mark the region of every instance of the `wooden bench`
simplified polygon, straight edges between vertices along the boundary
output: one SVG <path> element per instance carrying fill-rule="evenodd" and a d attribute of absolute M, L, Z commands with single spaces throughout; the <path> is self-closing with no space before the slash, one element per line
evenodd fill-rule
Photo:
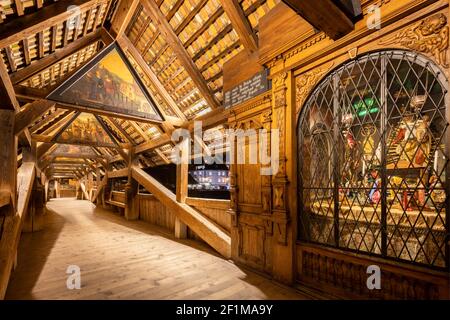
<path fill-rule="evenodd" d="M 105 201 L 105 202 L 113 206 L 119 207 L 121 208 L 125 208 L 125 203 L 118 202 L 116 201 L 109 200 Z"/>
<path fill-rule="evenodd" d="M 118 209 L 118 210 L 122 215 L 124 213 L 125 205 L 125 192 L 116 191 L 112 191 L 111 190 L 109 199 L 105 201 L 108 204 Z"/>

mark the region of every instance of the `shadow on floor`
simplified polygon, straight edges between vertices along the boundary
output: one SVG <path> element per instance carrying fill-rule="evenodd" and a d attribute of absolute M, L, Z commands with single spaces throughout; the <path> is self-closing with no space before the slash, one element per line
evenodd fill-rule
<path fill-rule="evenodd" d="M 33 299 L 31 293 L 46 263 L 47 259 L 65 224 L 65 218 L 49 208 L 47 205 L 44 220 L 44 229 L 33 233 L 22 233 L 18 249 L 17 264 L 16 268 L 12 273 L 5 299 Z M 16 278 L 25 274 L 28 280 L 24 283 L 22 280 L 20 288 L 15 288 Z M 39 243 L 39 250 L 29 250 L 33 243 Z M 47 232 L 50 228 L 53 232 Z"/>
<path fill-rule="evenodd" d="M 184 240 L 176 239 L 170 230 L 150 224 L 142 220 L 128 221 L 117 213 L 98 207 L 87 201 L 59 200 L 48 202 L 44 230 L 31 234 L 23 234 L 19 246 L 18 266 L 12 276 L 6 296 L 7 299 L 144 299 L 151 298 L 166 299 L 310 299 L 314 297 L 278 283 L 263 275 L 254 272 L 225 259 L 204 243 L 194 240 Z M 83 283 L 88 286 L 77 292 L 69 292 L 65 286 L 65 277 L 66 259 L 73 260 L 69 248 L 79 247 L 78 243 L 85 245 L 77 253 L 77 259 L 82 258 L 83 263 L 94 264 L 91 270 L 87 269 Z M 111 253 L 111 249 L 101 248 L 106 244 L 110 245 L 122 259 L 112 267 L 102 262 L 104 252 Z M 139 236 L 141 246 L 127 247 L 128 234 L 135 238 L 138 234 L 149 235 L 147 243 L 146 237 Z M 165 256 L 164 243 L 171 247 L 171 252 Z M 166 239 L 183 245 L 178 247 L 167 244 Z M 80 229 L 86 237 L 81 239 L 77 236 Z M 135 279 L 140 271 L 146 279 Z M 148 242 L 157 243 L 155 250 Z M 153 268 L 148 276 L 146 275 L 148 267 Z M 164 254 L 155 256 L 154 250 Z M 88 256 L 95 256 L 90 260 L 86 260 Z M 113 238 L 108 235 L 119 233 Z M 50 252 L 56 247 L 50 259 Z M 112 277 L 120 274 L 120 279 Z M 94 233 L 96 238 L 89 237 Z M 165 239 L 159 242 L 157 238 Z"/>

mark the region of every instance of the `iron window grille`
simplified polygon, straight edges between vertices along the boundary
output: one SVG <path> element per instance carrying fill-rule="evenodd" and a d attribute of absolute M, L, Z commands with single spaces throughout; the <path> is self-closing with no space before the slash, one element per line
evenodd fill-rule
<path fill-rule="evenodd" d="M 448 140 L 449 111 L 446 107 L 447 91 L 447 80 L 435 64 L 422 56 L 411 52 L 394 50 L 371 53 L 348 62 L 332 72 L 317 86 L 304 105 L 300 115 L 298 127 L 299 179 L 299 234 L 300 240 L 427 266 L 438 269 L 449 268 L 448 239 L 449 217 L 445 214 L 449 207 L 448 194 Z"/>

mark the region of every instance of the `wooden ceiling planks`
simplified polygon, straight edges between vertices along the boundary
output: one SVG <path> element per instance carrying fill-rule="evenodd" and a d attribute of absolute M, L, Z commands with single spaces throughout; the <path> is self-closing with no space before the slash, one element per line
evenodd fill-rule
<path fill-rule="evenodd" d="M 69 73 L 78 68 L 98 51 L 100 47 L 97 33 L 108 15 L 111 21 L 111 31 L 114 38 L 117 37 L 114 30 L 118 30 L 120 37 L 117 38 L 129 47 L 125 50 L 130 60 L 162 110 L 170 121 L 160 129 L 151 124 L 109 117 L 110 128 L 126 139 L 131 145 L 136 144 L 142 154 L 155 150 L 152 155 L 159 158 L 165 164 L 168 160 L 167 154 L 171 153 L 170 135 L 174 128 L 173 124 L 180 125 L 221 106 L 223 80 L 222 80 L 222 64 L 242 50 L 253 50 L 257 46 L 257 24 L 252 16 L 257 13 L 259 18 L 277 2 L 277 0 L 159 0 L 155 1 L 119 1 L 97 0 L 97 1 L 77 0 L 81 12 L 75 18 L 76 23 L 80 23 L 80 28 L 75 28 L 68 21 L 74 17 L 61 10 L 62 4 L 68 1 L 59 1 L 58 3 L 44 1 L 38 5 L 37 1 L 35 10 L 48 18 L 47 21 L 28 11 L 13 20 L 3 19 L 3 25 L 0 24 L 0 54 L 3 54 L 6 62 L 6 73 L 11 73 L 11 79 L 34 88 L 44 88 L 55 85 Z M 48 117 L 51 123 L 61 121 L 61 110 L 57 109 L 47 112 L 44 118 Z M 25 25 L 17 35 L 6 30 L 5 26 Z M 105 149 L 101 154 L 108 158 L 108 153 L 118 155 L 118 151 Z M 45 122 L 31 125 L 33 129 L 45 127 Z M 108 9 L 113 1 L 116 12 L 112 13 Z M 126 2 L 126 12 L 120 13 Z M 117 19 L 122 19 L 122 24 L 117 25 Z M 45 136 L 36 136 L 45 141 Z"/>

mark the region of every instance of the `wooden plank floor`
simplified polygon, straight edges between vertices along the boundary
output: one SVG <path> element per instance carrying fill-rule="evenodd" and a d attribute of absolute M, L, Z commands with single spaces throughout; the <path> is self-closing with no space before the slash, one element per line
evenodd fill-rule
<path fill-rule="evenodd" d="M 111 212 L 98 208 L 88 201 L 80 201 L 69 199 L 51 200 L 47 205 L 46 225 L 44 230 L 33 234 L 23 234 L 20 243 L 17 268 L 13 273 L 5 299 L 309 299 L 310 297 L 287 287 L 282 286 L 259 275 L 242 269 L 218 256 L 211 249 L 200 243 L 190 240 L 176 240 L 166 231 L 142 221 L 127 221 Z M 66 270 L 69 265 L 80 266 L 82 286 L 80 290 L 69 290 L 66 286 L 67 275 Z"/>

